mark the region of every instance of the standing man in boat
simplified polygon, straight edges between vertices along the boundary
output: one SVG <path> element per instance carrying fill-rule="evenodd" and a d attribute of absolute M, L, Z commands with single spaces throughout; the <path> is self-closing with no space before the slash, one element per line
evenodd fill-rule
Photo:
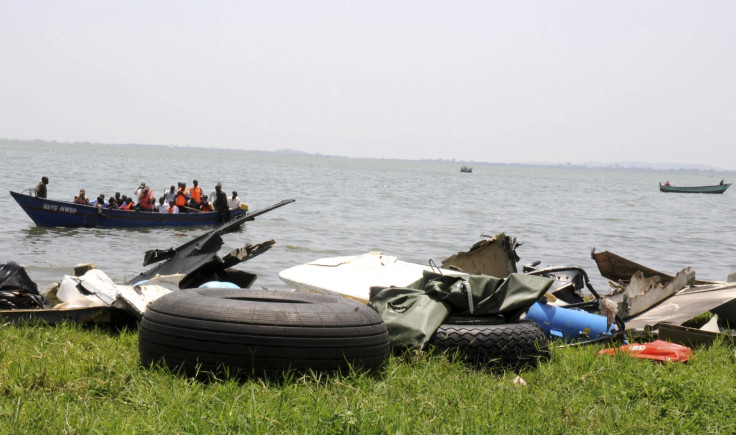
<path fill-rule="evenodd" d="M 141 182 L 141 183 L 138 189 L 135 190 L 134 194 L 136 198 L 139 198 L 146 186 L 145 182 Z"/>
<path fill-rule="evenodd" d="M 36 197 L 41 198 L 47 198 L 47 184 L 49 183 L 49 179 L 45 176 L 43 176 L 41 180 L 38 184 L 34 190 L 35 192 Z"/>
<path fill-rule="evenodd" d="M 191 207 L 198 209 L 201 203 L 202 191 L 201 187 L 198 184 L 198 180 L 194 179 L 193 182 L 193 186 L 190 191 L 191 203 Z"/>
<path fill-rule="evenodd" d="M 153 212 L 155 205 L 156 201 L 152 191 L 146 186 L 141 193 L 139 200 L 139 211 Z"/>
<path fill-rule="evenodd" d="M 164 193 L 162 197 L 164 199 L 164 203 L 168 208 L 168 204 L 170 200 L 175 200 L 176 196 L 176 192 L 175 187 L 171 185 L 169 190 L 168 191 L 164 191 Z"/>
<path fill-rule="evenodd" d="M 188 203 L 189 192 L 186 188 L 185 182 L 179 182 L 178 184 L 179 186 L 176 193 L 175 203 L 179 210 L 179 212 L 187 212 L 185 207 Z"/>
<path fill-rule="evenodd" d="M 230 210 L 228 206 L 228 198 L 226 193 L 222 189 L 221 183 L 217 183 L 216 188 L 215 186 L 216 198 L 214 204 L 213 204 L 215 209 L 219 214 L 219 222 L 222 223 L 226 222 L 230 220 Z"/>

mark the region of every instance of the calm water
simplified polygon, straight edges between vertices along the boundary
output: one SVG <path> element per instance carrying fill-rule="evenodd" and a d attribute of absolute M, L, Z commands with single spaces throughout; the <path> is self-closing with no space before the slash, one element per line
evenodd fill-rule
<path fill-rule="evenodd" d="M 296 202 L 266 214 L 247 224 L 241 232 L 226 235 L 221 255 L 246 244 L 275 239 L 274 249 L 238 266 L 260 276 L 254 287 L 287 288 L 276 276 L 280 270 L 326 256 L 352 255 L 376 251 L 423 264 L 432 258 L 437 262 L 456 252 L 466 250 L 484 234 L 507 233 L 524 244 L 517 250 L 523 265 L 538 259 L 545 265 L 576 265 L 584 267 L 599 290 L 606 286 L 590 256 L 591 249 L 608 250 L 664 272 L 672 273 L 691 265 L 701 279 L 723 280 L 736 269 L 736 187 L 721 195 L 662 194 L 656 184 L 668 178 L 673 184 L 694 185 L 736 181 L 735 173 L 638 172 L 474 165 L 473 174 L 459 173 L 460 163 L 393 161 L 147 147 L 11 143 L 0 141 L 0 168 L 8 190 L 20 191 L 35 186 L 43 174 L 50 178 L 49 199 L 71 200 L 81 187 L 90 195 L 120 193 L 130 195 L 143 180 L 159 193 L 178 181 L 197 179 L 207 192 L 219 181 L 228 193 L 234 189 L 253 211 L 288 198 L 296 198 Z M 5 216 L 0 231 L 0 260 L 21 262 L 40 287 L 59 280 L 78 263 L 92 262 L 117 282 L 123 282 L 146 269 L 142 265 L 144 251 L 177 246 L 204 233 L 205 229 L 70 229 L 37 227 L 5 191 L 0 200 Z"/>

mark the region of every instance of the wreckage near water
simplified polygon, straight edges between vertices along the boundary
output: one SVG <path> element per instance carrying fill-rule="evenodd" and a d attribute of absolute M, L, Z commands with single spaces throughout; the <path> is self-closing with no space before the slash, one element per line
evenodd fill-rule
<path fill-rule="evenodd" d="M 551 283 L 541 299 L 524 315 L 541 325 L 547 335 L 570 341 L 586 342 L 610 338 L 626 330 L 650 333 L 678 334 L 692 330 L 685 324 L 693 318 L 709 312 L 715 314 L 722 323 L 736 324 L 736 284 L 696 279 L 694 271 L 687 267 L 674 275 L 657 271 L 607 251 L 597 252 L 591 254 L 602 276 L 610 280 L 615 291 L 608 295 L 599 294 L 593 287 L 585 270 L 576 266 L 539 267 L 539 262 L 524 266 L 521 273 L 551 279 Z M 286 200 L 227 223 L 176 248 L 145 252 L 144 265 L 159 264 L 128 281 L 125 285 L 116 285 L 100 270 L 79 271 L 78 276 L 67 276 L 54 288 L 39 293 L 21 267 L 9 268 L 15 273 L 1 272 L 0 276 L 15 275 L 12 279 L 0 280 L 0 314 L 6 322 L 15 323 L 34 319 L 54 323 L 65 321 L 80 322 L 113 322 L 119 319 L 140 318 L 149 303 L 168 293 L 183 288 L 193 288 L 208 285 L 249 289 L 257 276 L 233 267 L 267 251 L 276 243 L 270 240 L 254 245 L 248 244 L 219 258 L 218 253 L 223 244 L 222 236 L 237 229 L 248 220 L 294 201 Z M 394 257 L 373 253 L 354 256 L 326 258 L 284 270 L 279 275 L 282 280 L 298 291 L 338 294 L 365 303 L 384 288 L 410 286 L 428 274 L 450 277 L 481 275 L 504 279 L 518 272 L 517 240 L 502 234 L 485 237 L 465 252 L 459 252 L 444 259 L 439 267 L 430 262 L 426 265 L 401 261 Z M 708 339 L 720 331 L 711 322 L 709 331 L 698 331 Z"/>
<path fill-rule="evenodd" d="M 591 255 L 597 264 L 602 276 L 616 282 L 621 292 L 607 298 L 604 310 L 616 312 L 623 317 L 629 330 L 650 333 L 657 333 L 662 337 L 687 345 L 712 342 L 720 332 L 715 321 L 709 322 L 707 330 L 701 330 L 683 325 L 695 318 L 710 313 L 731 325 L 736 325 L 736 283 L 699 280 L 695 279 L 695 272 L 690 268 L 685 268 L 674 276 L 651 269 L 607 251 L 597 253 L 593 251 Z"/>

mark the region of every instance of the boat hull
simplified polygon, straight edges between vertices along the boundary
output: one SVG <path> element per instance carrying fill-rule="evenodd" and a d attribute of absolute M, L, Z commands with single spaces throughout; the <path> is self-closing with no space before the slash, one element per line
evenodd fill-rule
<path fill-rule="evenodd" d="M 660 184 L 660 192 L 677 193 L 697 193 L 720 194 L 724 193 L 731 184 L 724 184 L 705 186 L 670 186 Z"/>
<path fill-rule="evenodd" d="M 132 211 L 103 209 L 100 215 L 96 207 L 40 198 L 11 191 L 11 195 L 31 219 L 39 226 L 54 227 L 110 227 L 114 228 L 127 227 L 187 227 L 219 225 L 218 212 L 198 212 L 172 214 L 166 213 Z M 233 218 L 244 215 L 245 211 L 241 209 L 235 209 L 230 211 Z"/>

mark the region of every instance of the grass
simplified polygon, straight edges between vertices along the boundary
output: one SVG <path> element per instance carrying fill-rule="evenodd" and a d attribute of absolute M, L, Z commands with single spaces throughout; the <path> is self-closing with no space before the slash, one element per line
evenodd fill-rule
<path fill-rule="evenodd" d="M 736 359 L 733 348 L 720 341 L 710 348 L 698 348 L 690 362 L 663 364 L 624 356 L 595 356 L 602 345 L 555 349 L 551 360 L 519 373 L 472 369 L 444 355 L 406 355 L 391 358 L 384 370 L 373 374 L 287 376 L 284 380 L 246 380 L 219 379 L 207 383 L 140 366 L 136 330 L 117 333 L 71 325 L 55 326 L 0 326 L 0 433 L 342 433 L 470 433 L 549 432 L 736 432 Z M 524 386 L 512 382 L 518 374 L 528 383 Z"/>

